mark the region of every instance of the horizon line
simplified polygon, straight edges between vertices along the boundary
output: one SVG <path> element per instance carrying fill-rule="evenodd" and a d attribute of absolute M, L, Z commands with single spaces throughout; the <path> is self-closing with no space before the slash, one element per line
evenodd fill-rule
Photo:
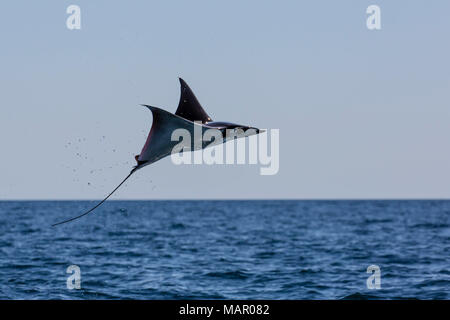
<path fill-rule="evenodd" d="M 107 201 L 449 201 L 450 197 L 448 198 L 428 197 L 430 198 L 203 198 L 205 199 L 197 198 L 164 198 L 144 199 L 140 198 L 132 199 L 111 199 Z M 96 198 L 90 199 L 42 199 L 24 198 L 22 199 L 0 199 L 0 202 L 17 202 L 21 201 L 26 202 L 38 201 L 49 202 L 49 201 L 56 202 L 60 201 L 61 202 L 78 201 L 82 202 L 95 201 L 101 200 Z"/>

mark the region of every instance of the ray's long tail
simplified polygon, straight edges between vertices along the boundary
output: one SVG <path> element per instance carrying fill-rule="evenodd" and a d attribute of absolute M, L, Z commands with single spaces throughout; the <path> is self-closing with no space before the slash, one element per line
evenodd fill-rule
<path fill-rule="evenodd" d="M 82 217 L 88 214 L 93 211 L 105 202 L 115 191 L 119 189 L 119 188 L 136 170 L 136 168 L 134 168 L 124 179 L 118 186 L 101 201 L 99 203 L 89 210 L 78 216 L 53 224 L 52 226 L 55 226 L 67 223 L 73 221 Z"/>

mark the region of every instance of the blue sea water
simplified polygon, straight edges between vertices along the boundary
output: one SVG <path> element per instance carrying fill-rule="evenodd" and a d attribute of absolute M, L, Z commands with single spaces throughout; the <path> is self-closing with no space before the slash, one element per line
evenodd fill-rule
<path fill-rule="evenodd" d="M 92 214 L 71 223 L 53 228 L 51 224 L 78 214 L 95 203 L 88 201 L 0 201 L 0 298 L 7 299 L 405 299 L 450 299 L 450 201 L 268 201 L 109 201 Z M 66 282 L 69 275 L 66 271 L 69 265 L 78 265 L 81 271 L 81 289 L 68 290 Z M 380 267 L 381 289 L 367 289 L 368 265 L 376 265 Z"/>

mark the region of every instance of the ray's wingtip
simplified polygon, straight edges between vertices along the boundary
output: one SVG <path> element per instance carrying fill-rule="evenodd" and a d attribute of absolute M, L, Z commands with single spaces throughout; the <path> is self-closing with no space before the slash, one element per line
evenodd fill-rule
<path fill-rule="evenodd" d="M 140 105 L 149 109 L 152 111 L 157 107 L 155 107 L 150 105 L 144 104 L 140 104 Z"/>
<path fill-rule="evenodd" d="M 178 77 L 179 81 L 182 86 L 185 86 L 186 84 L 186 82 L 180 77 Z"/>

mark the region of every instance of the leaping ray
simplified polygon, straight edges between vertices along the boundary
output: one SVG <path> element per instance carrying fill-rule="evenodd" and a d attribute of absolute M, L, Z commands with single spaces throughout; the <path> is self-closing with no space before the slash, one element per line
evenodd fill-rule
<path fill-rule="evenodd" d="M 130 178 L 132 174 L 138 170 L 163 158 L 171 154 L 175 145 L 180 143 L 177 141 L 172 141 L 171 136 L 173 131 L 180 128 L 188 130 L 193 137 L 195 128 L 200 126 L 203 134 L 206 130 L 214 129 L 219 130 L 222 134 L 225 142 L 227 137 L 226 132 L 227 129 L 240 129 L 245 133 L 235 137 L 238 138 L 261 133 L 263 131 L 253 127 L 225 122 L 213 122 L 211 118 L 204 110 L 198 101 L 191 89 L 183 79 L 179 78 L 181 89 L 181 94 L 179 104 L 175 114 L 169 112 L 159 108 L 147 105 L 143 105 L 151 110 L 153 118 L 152 126 L 145 143 L 140 154 L 135 156 L 137 164 L 118 186 L 112 191 L 102 200 L 92 208 L 80 215 L 51 225 L 56 226 L 79 219 L 93 211 L 101 205 Z M 187 150 L 193 151 L 214 145 L 214 141 L 210 142 L 201 142 L 199 145 L 192 141 Z"/>

